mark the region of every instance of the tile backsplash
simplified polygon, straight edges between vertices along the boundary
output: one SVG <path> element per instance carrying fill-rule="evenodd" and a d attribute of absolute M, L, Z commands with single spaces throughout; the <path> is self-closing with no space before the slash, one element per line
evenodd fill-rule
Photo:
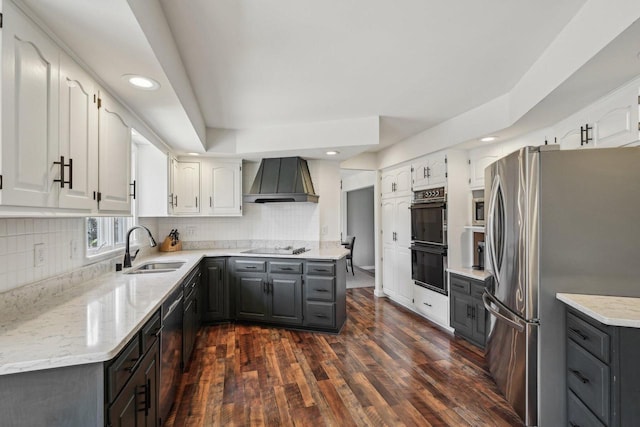
<path fill-rule="evenodd" d="M 243 217 L 174 217 L 157 219 L 157 230 L 153 225 L 150 227 L 160 242 L 173 228 L 178 228 L 181 240 L 185 242 L 210 241 L 319 241 L 319 209 L 318 204 L 308 203 L 292 203 L 250 204 L 243 204 Z M 153 221 L 141 219 L 141 223 L 149 226 Z"/>
<path fill-rule="evenodd" d="M 28 283 L 34 282 L 68 272 L 84 265 L 84 218 L 0 218 L 0 292 L 8 291 Z M 42 243 L 42 265 L 36 266 L 36 252 L 34 247 Z M 72 255 L 72 244 L 76 245 L 77 251 Z"/>

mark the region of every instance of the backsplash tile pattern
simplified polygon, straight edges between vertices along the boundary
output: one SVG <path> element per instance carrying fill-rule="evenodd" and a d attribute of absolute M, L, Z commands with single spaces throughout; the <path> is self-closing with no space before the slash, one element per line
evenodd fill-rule
<path fill-rule="evenodd" d="M 84 265 L 84 218 L 0 218 L 0 293 L 20 286 L 71 271 Z M 34 244 L 45 244 L 45 262 L 42 266 L 36 267 L 34 261 L 35 257 Z M 71 252 L 72 241 L 76 241 L 78 246 L 78 254 L 72 259 Z"/>
<path fill-rule="evenodd" d="M 189 242 L 238 241 L 304 241 L 317 242 L 319 238 L 319 210 L 317 204 L 307 203 L 275 203 L 271 204 L 243 204 L 243 217 L 182 217 L 158 218 L 157 235 L 159 242 L 173 229 L 178 228 L 184 246 Z M 147 225 L 154 222 L 143 218 L 140 223 Z"/>

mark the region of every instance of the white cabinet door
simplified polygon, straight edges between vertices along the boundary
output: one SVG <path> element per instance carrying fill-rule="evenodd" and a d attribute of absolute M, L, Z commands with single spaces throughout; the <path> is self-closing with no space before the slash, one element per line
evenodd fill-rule
<path fill-rule="evenodd" d="M 410 208 L 411 204 L 411 198 L 407 197 L 395 199 L 394 214 L 394 230 L 396 233 L 396 244 L 401 247 L 408 248 L 411 244 L 411 212 Z"/>
<path fill-rule="evenodd" d="M 412 195 L 412 187 L 411 182 L 412 178 L 411 173 L 411 166 L 407 165 L 396 170 L 395 173 L 395 181 L 396 183 L 394 195 L 397 197 L 410 196 Z"/>
<path fill-rule="evenodd" d="M 394 196 L 395 180 L 395 174 L 391 172 L 386 172 L 381 175 L 381 195 L 383 199 Z"/>
<path fill-rule="evenodd" d="M 395 204 L 394 200 L 386 200 L 382 202 L 381 211 L 382 233 L 382 240 L 384 245 L 395 245 Z"/>
<path fill-rule="evenodd" d="M 192 213 L 196 213 L 200 212 L 200 163 L 196 162 L 177 162 L 177 175 L 175 181 L 175 205 L 174 212 L 179 214 Z"/>
<path fill-rule="evenodd" d="M 429 156 L 429 163 L 427 173 L 428 179 L 429 179 L 428 183 L 429 187 L 445 186 L 447 182 L 447 164 L 446 155 L 443 153 L 436 153 L 436 154 Z"/>
<path fill-rule="evenodd" d="M 494 162 L 500 159 L 501 155 L 500 148 L 493 145 L 476 149 L 470 152 L 469 163 L 470 170 L 469 171 L 469 184 L 471 189 L 484 189 L 484 176 L 485 168 Z"/>
<path fill-rule="evenodd" d="M 151 144 L 138 145 L 137 152 L 137 187 L 136 191 L 137 213 L 138 217 L 162 217 L 167 216 L 168 212 L 169 173 L 170 169 L 170 165 L 167 154 Z"/>
<path fill-rule="evenodd" d="M 203 172 L 203 213 L 214 216 L 238 216 L 242 215 L 242 165 L 241 160 L 205 160 L 202 166 L 207 169 Z"/>
<path fill-rule="evenodd" d="M 72 161 L 72 185 L 66 185 L 60 190 L 59 199 L 59 207 L 79 209 L 94 210 L 97 206 L 93 193 L 98 190 L 98 126 L 97 89 L 95 82 L 73 60 L 63 53 L 60 60 L 60 132 L 59 149 L 60 155 L 64 157 L 66 162 Z"/>
<path fill-rule="evenodd" d="M 412 163 L 413 181 L 413 188 L 418 191 L 427 187 L 429 182 L 428 174 L 429 162 L 429 157 L 424 157 L 419 159 Z"/>
<path fill-rule="evenodd" d="M 589 125 L 588 135 L 591 139 L 593 135 L 593 130 L 588 118 L 586 111 L 580 111 L 579 112 L 560 122 L 553 127 L 557 143 L 559 143 L 562 150 L 580 149 L 587 148 L 593 148 L 595 145 L 593 141 L 587 141 L 586 135 L 587 133 L 587 125 Z"/>
<path fill-rule="evenodd" d="M 639 135 L 638 126 L 638 87 L 634 85 L 623 88 L 597 103 L 590 112 L 591 121 L 593 124 L 593 129 L 592 134 L 595 147 L 602 148 L 624 146 L 638 140 Z"/>
<path fill-rule="evenodd" d="M 446 296 L 432 291 L 417 285 L 414 285 L 414 309 L 431 320 L 444 326 L 449 327 L 449 298 Z"/>
<path fill-rule="evenodd" d="M 412 260 L 412 254 L 410 248 L 397 245 L 395 255 L 395 280 L 396 298 L 398 302 L 406 306 L 412 306 L 413 290 L 414 283 L 412 279 L 412 273 L 411 268 Z"/>
<path fill-rule="evenodd" d="M 390 197 L 395 197 L 410 196 L 412 191 L 412 179 L 411 166 L 408 165 L 383 172 L 381 176 L 381 197 L 384 199 Z"/>
<path fill-rule="evenodd" d="M 4 2 L 4 27 L 2 31 L 2 169 L 2 204 L 6 205 L 44 207 L 56 207 L 59 184 L 52 181 L 59 177 L 60 166 L 52 164 L 58 160 L 58 90 L 59 48 L 10 2 Z"/>
<path fill-rule="evenodd" d="M 130 185 L 131 181 L 131 128 L 125 121 L 122 107 L 106 93 L 100 92 L 99 97 L 99 134 L 98 138 L 99 154 L 98 179 L 99 195 L 98 207 L 101 212 L 105 211 L 129 215 L 131 211 Z"/>
<path fill-rule="evenodd" d="M 383 244 L 383 268 L 382 285 L 384 293 L 394 299 L 397 295 L 396 272 L 395 270 L 396 266 L 396 252 L 394 243 L 391 245 Z"/>

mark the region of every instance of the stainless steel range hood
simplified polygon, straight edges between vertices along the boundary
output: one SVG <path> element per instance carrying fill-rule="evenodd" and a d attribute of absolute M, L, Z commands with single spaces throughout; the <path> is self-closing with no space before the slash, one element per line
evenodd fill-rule
<path fill-rule="evenodd" d="M 245 194 L 243 198 L 244 202 L 255 203 L 288 202 L 310 202 L 317 203 L 319 197 L 315 193 L 314 187 L 310 176 L 307 161 L 299 157 L 288 157 L 286 158 L 270 158 L 262 160 L 249 194 Z"/>

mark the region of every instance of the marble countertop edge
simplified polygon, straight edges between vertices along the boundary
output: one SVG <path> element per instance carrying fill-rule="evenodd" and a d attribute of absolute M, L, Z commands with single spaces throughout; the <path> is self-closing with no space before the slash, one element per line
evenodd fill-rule
<path fill-rule="evenodd" d="M 576 310 L 592 318 L 605 325 L 636 328 L 640 328 L 640 298 L 602 295 L 594 295 L 558 293 L 555 298 Z"/>

